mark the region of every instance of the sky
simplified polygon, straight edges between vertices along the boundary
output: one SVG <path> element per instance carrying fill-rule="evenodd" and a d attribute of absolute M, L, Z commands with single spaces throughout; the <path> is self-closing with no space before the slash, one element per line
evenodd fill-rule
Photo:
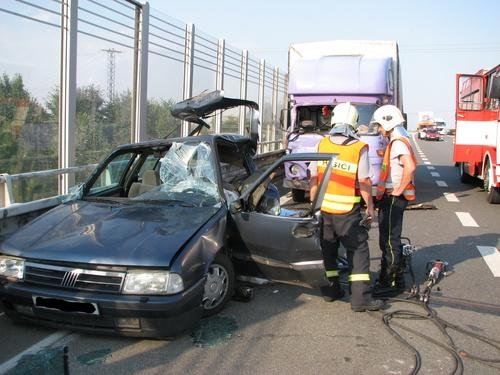
<path fill-rule="evenodd" d="M 348 1 L 330 0 L 288 1 L 274 0 L 256 0 L 241 2 L 230 0 L 187 0 L 183 1 L 149 0 L 150 6 L 186 23 L 194 23 L 197 28 L 217 38 L 222 38 L 235 47 L 248 49 L 250 53 L 266 59 L 266 63 L 280 67 L 280 71 L 287 70 L 287 48 L 291 43 L 341 39 L 395 40 L 399 44 L 402 74 L 404 109 L 408 114 L 410 128 L 414 127 L 419 111 L 433 111 L 436 117 L 443 117 L 449 126 L 454 123 L 455 97 L 455 74 L 460 73 L 474 73 L 483 68 L 489 69 L 500 63 L 500 41 L 498 30 L 498 16 L 500 12 L 500 1 L 494 0 L 396 0 L 352 0 Z"/>
<path fill-rule="evenodd" d="M 431 111 L 438 117 L 444 118 L 448 126 L 453 126 L 455 103 L 455 74 L 460 73 L 473 73 L 483 68 L 488 69 L 500 64 L 500 40 L 498 36 L 498 16 L 500 12 L 500 0 L 464 0 L 380 0 L 376 1 L 362 0 L 311 0 L 307 1 L 255 0 L 242 2 L 233 0 L 186 0 L 182 1 L 150 0 L 151 14 L 163 15 L 181 25 L 193 22 L 197 30 L 215 39 L 224 38 L 227 44 L 239 50 L 247 49 L 254 58 L 265 58 L 267 66 L 276 66 L 285 74 L 287 67 L 287 51 L 290 43 L 344 39 L 394 40 L 399 44 L 402 75 L 404 109 L 408 114 L 409 127 L 414 129 L 418 112 Z M 0 10 L 0 73 L 21 73 L 29 90 L 42 102 L 59 82 L 59 28 L 20 18 Z M 116 82 L 117 92 L 131 88 L 132 60 L 131 49 L 126 47 L 131 41 L 125 36 L 119 40 L 125 45 L 115 45 L 79 33 L 78 46 L 78 85 L 97 84 L 104 89 L 106 84 L 106 54 L 102 49 L 115 48 L 121 51 L 116 57 Z M 181 92 L 182 67 L 180 63 L 170 63 L 153 56 L 150 60 L 149 84 L 151 97 L 167 97 L 172 92 Z M 44 11 L 16 0 L 0 0 L 0 8 L 29 15 L 50 23 L 58 23 L 58 14 Z M 132 16 L 134 11 L 120 5 L 118 0 L 100 0 L 104 3 Z M 53 0 L 30 0 L 30 2 L 57 11 L 58 3 Z M 213 77 L 200 75 L 194 91 L 201 91 Z M 79 7 L 95 11 L 94 2 L 87 0 L 79 0 Z M 81 23 L 78 28 L 91 33 L 95 31 L 90 24 Z M 80 11 L 81 16 L 92 21 L 92 14 Z M 122 17 L 119 22 L 131 25 L 132 20 Z M 125 35 L 131 30 L 123 29 Z"/>

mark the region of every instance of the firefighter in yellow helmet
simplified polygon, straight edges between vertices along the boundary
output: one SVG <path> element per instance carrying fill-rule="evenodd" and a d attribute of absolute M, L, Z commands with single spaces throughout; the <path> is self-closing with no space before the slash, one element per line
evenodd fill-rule
<path fill-rule="evenodd" d="M 395 105 L 384 105 L 376 110 L 373 116 L 372 122 L 379 125 L 379 131 L 390 141 L 385 150 L 377 191 L 377 198 L 379 229 L 379 244 L 382 254 L 380 272 L 373 292 L 380 294 L 399 292 L 405 289 L 403 261 L 401 238 L 404 211 L 409 201 L 415 199 L 414 173 L 416 168 L 416 159 L 410 143 L 409 136 L 404 126 L 405 120 L 400 110 Z"/>
<path fill-rule="evenodd" d="M 340 286 L 337 262 L 338 252 L 341 243 L 345 248 L 351 271 L 349 277 L 351 293 L 351 307 L 353 311 L 378 310 L 384 308 L 384 303 L 379 300 L 372 300 L 369 269 L 370 259 L 368 243 L 368 229 L 360 224 L 363 218 L 361 210 L 361 197 L 367 205 L 366 214 L 371 218 L 374 214 L 374 210 L 371 192 L 371 177 L 373 173 L 369 163 L 368 152 L 368 146 L 359 140 L 355 132 L 358 121 L 358 113 L 355 107 L 348 103 L 340 103 L 334 109 L 331 121 L 332 127 L 330 133 L 319 142 L 317 148 L 318 152 L 338 154 L 333 166 L 321 206 L 323 222 L 322 233 L 322 246 L 326 275 L 331 285 L 321 288 L 324 299 L 330 301 L 341 298 L 343 294 Z M 312 201 L 318 192 L 318 186 L 325 174 L 327 163 L 319 162 L 310 166 L 311 180 L 310 194 Z"/>

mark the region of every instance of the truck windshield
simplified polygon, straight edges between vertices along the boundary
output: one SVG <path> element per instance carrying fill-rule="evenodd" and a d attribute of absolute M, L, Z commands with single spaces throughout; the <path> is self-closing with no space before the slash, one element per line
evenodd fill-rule
<path fill-rule="evenodd" d="M 378 107 L 378 105 L 374 104 L 354 104 L 356 108 L 358 111 L 359 117 L 358 124 L 361 125 L 369 125 L 372 118 L 373 114 Z"/>

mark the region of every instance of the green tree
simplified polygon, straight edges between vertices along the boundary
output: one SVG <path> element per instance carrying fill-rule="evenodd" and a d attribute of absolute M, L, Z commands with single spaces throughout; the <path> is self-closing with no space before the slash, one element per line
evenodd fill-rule
<path fill-rule="evenodd" d="M 170 134 L 173 136 L 180 136 L 180 131 L 181 122 L 178 118 L 173 117 L 170 110 L 175 102 L 171 99 L 167 100 L 161 99 L 162 100 L 152 99 L 148 101 L 147 122 L 147 137 L 150 139 L 163 138 Z"/>

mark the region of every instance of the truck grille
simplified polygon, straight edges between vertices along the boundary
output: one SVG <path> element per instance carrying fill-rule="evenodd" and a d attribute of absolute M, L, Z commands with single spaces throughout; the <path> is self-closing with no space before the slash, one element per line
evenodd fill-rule
<path fill-rule="evenodd" d="M 24 281 L 29 283 L 54 286 L 71 289 L 105 292 L 120 292 L 125 278 L 125 272 L 115 272 L 65 267 L 43 264 L 28 262 L 25 264 L 24 277 Z"/>

